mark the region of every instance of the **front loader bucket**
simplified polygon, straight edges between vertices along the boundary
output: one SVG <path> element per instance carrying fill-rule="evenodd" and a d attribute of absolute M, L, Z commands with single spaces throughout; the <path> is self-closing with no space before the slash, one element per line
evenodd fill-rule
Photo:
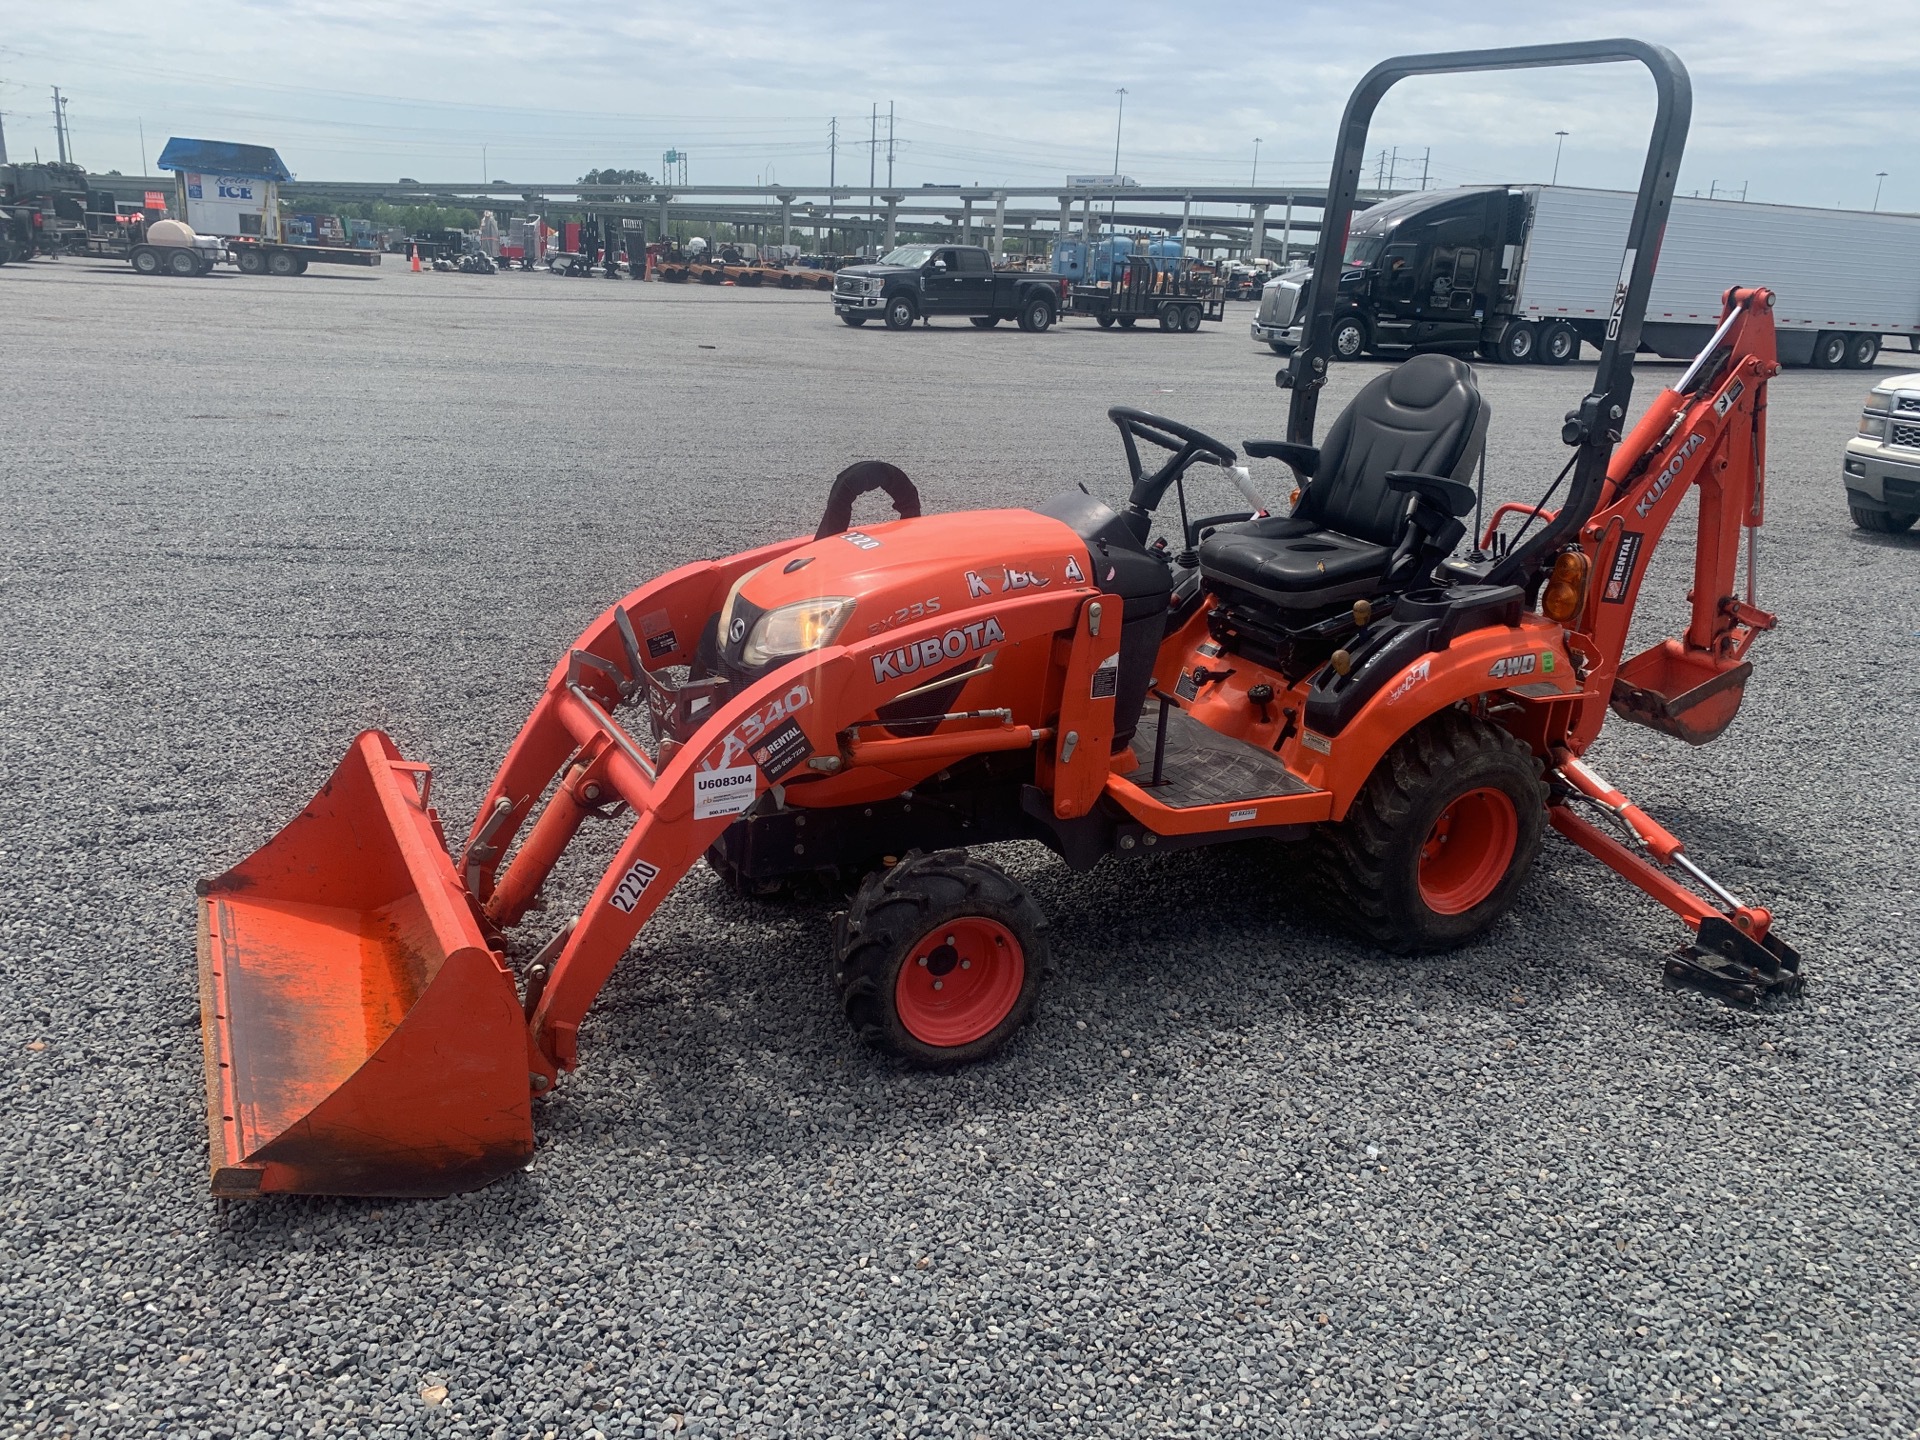
<path fill-rule="evenodd" d="M 1720 662 L 1669 637 L 1623 665 L 1616 675 L 1610 699 L 1612 708 L 1620 717 L 1694 744 L 1704 744 L 1718 736 L 1736 717 L 1753 666 L 1747 661 Z"/>
<path fill-rule="evenodd" d="M 226 1197 L 281 1192 L 382 1196 L 436 1196 L 478 1187 L 527 1162 L 533 1147 L 527 1031 L 512 978 L 487 945 L 427 802 L 427 767 L 408 764 L 385 734 L 362 733 L 313 802 L 273 840 L 238 866 L 200 886 L 199 964 L 208 1092 L 213 1193 Z"/>

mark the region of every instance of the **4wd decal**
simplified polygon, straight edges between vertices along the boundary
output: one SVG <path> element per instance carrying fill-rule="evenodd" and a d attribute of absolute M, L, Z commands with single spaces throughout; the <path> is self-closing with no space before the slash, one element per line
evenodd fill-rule
<path fill-rule="evenodd" d="M 1635 506 L 1635 513 L 1644 520 L 1678 478 L 1688 458 L 1706 443 L 1705 436 L 1695 432 L 1683 443 L 1678 452 L 1660 473 L 1645 495 Z"/>
<path fill-rule="evenodd" d="M 849 530 L 844 533 L 844 538 L 856 547 L 866 551 L 876 550 L 882 546 L 880 541 L 857 530 Z"/>
<path fill-rule="evenodd" d="M 1004 642 L 1006 635 L 997 618 L 990 617 L 948 631 L 942 636 L 927 638 L 912 645 L 902 646 L 872 658 L 873 676 L 877 685 L 938 664 L 944 659 L 957 659 L 969 653 Z"/>
<path fill-rule="evenodd" d="M 1611 566 L 1602 599 L 1607 603 L 1626 603 L 1644 536 L 1638 532 L 1623 532 Z"/>
<path fill-rule="evenodd" d="M 797 721 L 790 717 L 784 720 L 757 743 L 750 747 L 750 753 L 764 772 L 769 783 L 777 782 L 814 753 L 812 745 Z"/>
<path fill-rule="evenodd" d="M 754 764 L 698 771 L 693 774 L 694 820 L 700 820 L 737 815 L 749 808 L 756 797 L 758 785 L 758 770 Z"/>
<path fill-rule="evenodd" d="M 1431 673 L 1431 659 L 1424 659 L 1408 671 L 1387 695 L 1386 699 L 1389 704 L 1403 697 L 1429 678 Z"/>
<path fill-rule="evenodd" d="M 1492 679 L 1505 679 L 1534 673 L 1538 664 L 1538 657 L 1532 653 L 1501 658 L 1494 663 L 1488 673 Z"/>
<path fill-rule="evenodd" d="M 636 860 L 621 879 L 610 897 L 609 903 L 616 909 L 624 913 L 631 913 L 648 887 L 659 876 L 659 867 L 643 860 Z"/>
<path fill-rule="evenodd" d="M 811 703 L 811 692 L 805 683 L 796 683 L 785 693 L 742 719 L 721 743 L 717 758 L 711 758 L 701 767 L 706 770 L 722 769 L 734 765 L 779 724 Z"/>

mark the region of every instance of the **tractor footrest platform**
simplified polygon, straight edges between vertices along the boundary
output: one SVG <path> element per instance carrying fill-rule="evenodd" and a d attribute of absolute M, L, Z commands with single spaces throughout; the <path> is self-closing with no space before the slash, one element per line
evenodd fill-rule
<path fill-rule="evenodd" d="M 1144 763 L 1125 777 L 1161 804 L 1177 810 L 1311 792 L 1313 787 L 1292 773 L 1277 755 L 1216 732 L 1178 706 L 1166 705 L 1167 734 L 1159 784 L 1154 784 L 1154 757 L 1162 708 L 1149 703 L 1133 739 L 1134 752 Z"/>
<path fill-rule="evenodd" d="M 1664 981 L 1669 988 L 1690 988 L 1714 995 L 1730 1004 L 1752 1005 L 1771 995 L 1788 999 L 1797 998 L 1805 987 L 1797 951 L 1770 935 L 1757 941 L 1718 915 L 1703 919 L 1693 943 L 1679 947 L 1665 964 Z"/>

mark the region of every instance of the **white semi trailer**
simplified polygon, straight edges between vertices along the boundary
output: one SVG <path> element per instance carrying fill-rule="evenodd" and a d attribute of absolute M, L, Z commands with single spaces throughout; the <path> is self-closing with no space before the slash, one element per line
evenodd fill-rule
<path fill-rule="evenodd" d="M 1516 363 L 1564 364 L 1602 341 L 1622 268 L 1631 193 L 1524 185 L 1408 193 L 1356 216 L 1346 244 L 1333 349 L 1342 357 L 1448 349 Z M 1673 201 L 1643 329 L 1643 348 L 1670 358 L 1692 358 L 1713 332 L 1724 291 L 1737 284 L 1774 290 L 1777 339 L 1783 364 L 1870 367 L 1886 339 L 1920 348 L 1920 217 L 1685 198 Z M 1252 333 L 1282 354 L 1298 344 L 1303 278 L 1269 285 Z"/>

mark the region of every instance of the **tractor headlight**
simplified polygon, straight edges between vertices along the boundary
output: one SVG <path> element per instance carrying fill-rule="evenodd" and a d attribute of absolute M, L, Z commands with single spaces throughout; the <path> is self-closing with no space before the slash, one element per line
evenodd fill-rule
<path fill-rule="evenodd" d="M 835 639 L 855 607 L 853 597 L 823 597 L 790 604 L 767 612 L 755 624 L 742 649 L 740 662 L 751 670 L 777 660 L 792 658 L 821 648 Z"/>

